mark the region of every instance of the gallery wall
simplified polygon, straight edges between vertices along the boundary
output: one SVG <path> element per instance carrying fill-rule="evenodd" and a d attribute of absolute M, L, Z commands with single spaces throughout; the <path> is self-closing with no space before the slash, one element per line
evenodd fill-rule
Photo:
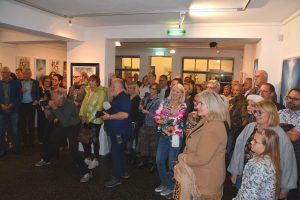
<path fill-rule="evenodd" d="M 8 44 L 0 43 L 0 61 L 2 64 L 2 66 L 8 66 L 13 73 L 17 67 L 19 58 L 24 57 L 29 58 L 30 64 L 30 68 L 32 69 L 33 75 L 33 79 L 36 75 L 35 64 L 36 59 L 46 59 L 46 74 L 49 74 L 52 70 L 52 65 L 51 67 L 52 62 L 58 63 L 58 71 L 62 76 L 63 68 L 63 62 L 67 60 L 66 44 L 50 44 L 52 43 L 46 44 Z"/>

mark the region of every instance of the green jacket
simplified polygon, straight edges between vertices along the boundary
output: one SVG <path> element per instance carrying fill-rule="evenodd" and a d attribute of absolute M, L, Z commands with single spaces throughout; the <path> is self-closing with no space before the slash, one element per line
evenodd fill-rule
<path fill-rule="evenodd" d="M 102 111 L 103 107 L 103 104 L 106 99 L 107 93 L 107 88 L 101 86 L 97 87 L 95 91 L 93 93 L 88 85 L 85 89 L 86 90 L 86 94 L 82 103 L 80 110 L 79 116 L 82 117 L 86 117 L 88 121 L 88 122 L 96 124 L 101 124 L 103 123 L 103 119 L 101 117 L 99 118 L 95 118 L 95 115 L 97 111 Z"/>

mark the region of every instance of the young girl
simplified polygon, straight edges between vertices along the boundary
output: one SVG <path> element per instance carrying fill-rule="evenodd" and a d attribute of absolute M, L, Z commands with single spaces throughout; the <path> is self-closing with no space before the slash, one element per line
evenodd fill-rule
<path fill-rule="evenodd" d="M 280 166 L 279 140 L 278 136 L 274 131 L 270 129 L 265 130 L 256 132 L 252 141 L 251 142 L 251 149 L 254 153 L 254 157 L 248 161 L 244 169 L 243 173 L 242 186 L 234 200 L 244 200 L 248 199 L 255 200 L 274 200 L 279 197 L 280 189 L 280 179 L 281 175 Z"/>

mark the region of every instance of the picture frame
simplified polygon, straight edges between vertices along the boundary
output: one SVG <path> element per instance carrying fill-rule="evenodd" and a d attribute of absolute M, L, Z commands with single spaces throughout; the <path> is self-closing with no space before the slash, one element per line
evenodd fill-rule
<path fill-rule="evenodd" d="M 44 59 L 36 58 L 35 61 L 35 72 L 36 80 L 40 81 L 46 74 L 46 59 Z"/>
<path fill-rule="evenodd" d="M 70 80 L 71 85 L 73 85 L 73 73 L 76 72 L 86 72 L 88 75 L 89 76 L 93 75 L 91 74 L 96 74 L 96 76 L 99 76 L 99 65 L 100 67 L 99 63 L 71 63 Z"/>

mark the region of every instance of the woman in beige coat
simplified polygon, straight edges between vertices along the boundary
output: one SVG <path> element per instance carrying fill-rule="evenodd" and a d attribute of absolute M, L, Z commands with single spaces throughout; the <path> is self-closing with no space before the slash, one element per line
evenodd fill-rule
<path fill-rule="evenodd" d="M 196 191 L 191 191 L 192 199 L 203 200 L 221 200 L 223 193 L 223 185 L 225 178 L 225 152 L 227 141 L 227 136 L 226 129 L 224 125 L 226 119 L 228 108 L 218 93 L 205 91 L 196 96 L 195 99 L 198 103 L 197 107 L 198 113 L 202 118 L 198 125 L 192 129 L 188 131 L 186 142 L 186 146 L 183 153 L 179 155 L 179 162 L 183 162 L 187 168 L 189 168 L 193 172 L 195 189 L 197 190 L 197 196 L 193 195 Z M 183 187 L 187 185 L 184 182 L 178 183 Z M 181 189 L 182 193 L 187 190 Z M 179 173 L 176 169 L 175 165 L 175 170 Z M 193 179 L 187 179 L 192 181 Z"/>

